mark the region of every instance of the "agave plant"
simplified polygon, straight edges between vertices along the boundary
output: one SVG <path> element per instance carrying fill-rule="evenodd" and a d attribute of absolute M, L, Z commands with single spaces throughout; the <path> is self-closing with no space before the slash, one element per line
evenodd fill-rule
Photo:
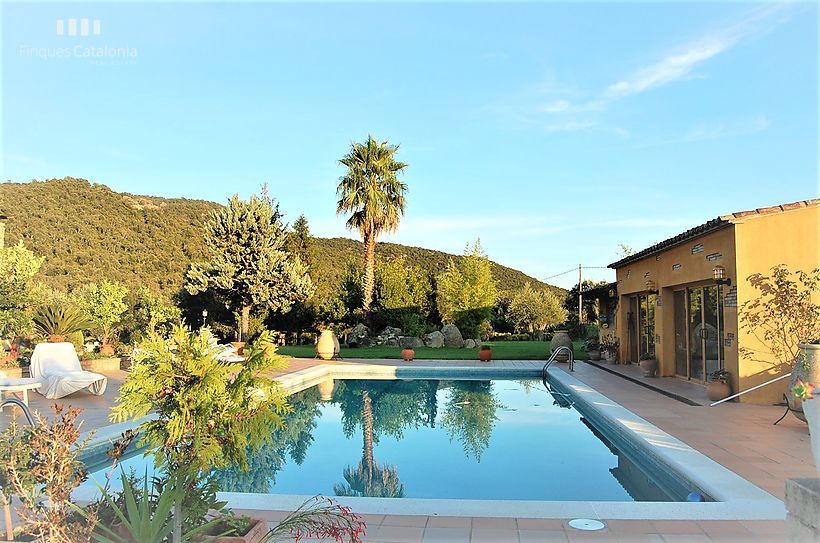
<path fill-rule="evenodd" d="M 52 304 L 38 308 L 33 315 L 33 320 L 36 332 L 46 337 L 61 337 L 63 338 L 79 331 L 80 332 L 91 326 L 91 324 L 84 312 L 78 308 L 73 306 Z"/>

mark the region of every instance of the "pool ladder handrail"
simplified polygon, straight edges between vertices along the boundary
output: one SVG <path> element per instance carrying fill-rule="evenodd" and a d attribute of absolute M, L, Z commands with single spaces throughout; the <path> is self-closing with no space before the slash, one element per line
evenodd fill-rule
<path fill-rule="evenodd" d="M 559 346 L 551 355 L 542 370 L 542 382 L 546 389 L 553 397 L 554 403 L 564 408 L 569 408 L 574 405 L 574 401 L 570 395 L 553 389 L 548 382 L 548 369 L 562 351 L 566 350 L 568 354 L 568 359 L 570 370 L 574 372 L 574 355 L 573 350 L 565 346 Z"/>
<path fill-rule="evenodd" d="M 21 400 L 17 398 L 6 398 L 0 402 L 0 412 L 2 412 L 2 409 L 8 404 L 16 405 L 18 407 L 22 410 L 26 418 L 28 423 L 32 426 L 36 425 L 32 415 L 27 405 Z"/>
<path fill-rule="evenodd" d="M 568 353 L 569 370 L 574 373 L 574 354 L 572 349 L 566 346 L 558 346 L 552 353 L 550 357 L 545 364 L 542 370 L 542 377 L 546 379 L 547 372 L 549 368 L 556 359 L 558 355 L 564 351 Z"/>

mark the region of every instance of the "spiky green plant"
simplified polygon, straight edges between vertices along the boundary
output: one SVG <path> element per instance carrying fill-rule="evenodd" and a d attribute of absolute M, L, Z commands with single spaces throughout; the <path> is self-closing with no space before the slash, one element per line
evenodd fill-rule
<path fill-rule="evenodd" d="M 189 492 L 205 472 L 231 465 L 246 469 L 248 454 L 270 440 L 275 430 L 281 427 L 283 415 L 289 411 L 283 392 L 275 382 L 262 374 L 281 365 L 283 358 L 265 356 L 265 348 L 270 346 L 270 334 L 265 332 L 255 344 L 246 349 L 246 359 L 240 363 L 222 360 L 222 349 L 207 329 L 192 333 L 187 327 L 175 326 L 167 340 L 154 333 L 134 349 L 130 374 L 120 389 L 119 396 L 110 418 L 114 422 L 141 418 L 152 412 L 157 416 L 141 424 L 139 429 L 142 439 L 173 483 Z M 178 499 L 174 505 L 173 543 L 182 541 L 182 504 Z"/>
<path fill-rule="evenodd" d="M 80 309 L 71 305 L 62 305 L 52 304 L 37 308 L 34 313 L 33 318 L 36 332 L 41 335 L 46 337 L 51 336 L 68 336 L 77 332 L 80 332 L 92 325 L 86 314 Z"/>
<path fill-rule="evenodd" d="M 360 233 L 365 246 L 362 308 L 365 315 L 369 315 L 375 283 L 375 249 L 378 236 L 383 233 L 395 231 L 405 208 L 405 193 L 408 185 L 398 180 L 398 176 L 408 165 L 394 159 L 399 146 L 391 145 L 386 141 L 378 142 L 369 135 L 365 143 L 353 143 L 349 152 L 339 162 L 347 168 L 347 172 L 342 176 L 337 188 L 337 214 L 351 213 L 347 223 L 347 227 Z"/>

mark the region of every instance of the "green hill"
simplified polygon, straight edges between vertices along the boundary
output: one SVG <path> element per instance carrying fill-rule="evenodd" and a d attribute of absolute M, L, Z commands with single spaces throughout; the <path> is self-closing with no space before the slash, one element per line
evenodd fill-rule
<path fill-rule="evenodd" d="M 173 295 L 182 286 L 184 273 L 191 261 L 201 260 L 204 250 L 200 228 L 210 211 L 219 207 L 217 203 L 182 198 L 171 199 L 114 192 L 106 186 L 81 179 L 67 178 L 26 183 L 0 183 L 0 211 L 8 216 L 6 227 L 6 243 L 11 244 L 21 240 L 38 255 L 47 257 L 40 274 L 48 285 L 68 291 L 85 283 L 106 278 L 118 281 L 132 288 L 144 285 L 155 287 L 168 296 Z M 313 259 L 322 276 L 314 278 L 321 290 L 328 291 L 336 284 L 348 259 L 361 259 L 362 247 L 360 242 L 344 238 L 314 238 Z M 453 256 L 439 251 L 388 243 L 379 243 L 377 253 L 386 259 L 405 254 L 409 263 L 430 270 L 441 270 Z M 493 263 L 493 271 L 502 291 L 516 290 L 528 281 L 536 285 L 544 284 L 517 270 Z M 283 210 L 293 217 L 296 210 Z"/>

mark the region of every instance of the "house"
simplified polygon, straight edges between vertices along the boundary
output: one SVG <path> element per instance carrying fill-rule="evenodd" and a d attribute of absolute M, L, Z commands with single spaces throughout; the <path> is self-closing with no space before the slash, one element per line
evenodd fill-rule
<path fill-rule="evenodd" d="M 654 353 L 659 363 L 659 375 L 705 383 L 712 372 L 721 368 L 730 372 L 732 391 L 743 391 L 783 374 L 787 369 L 780 367 L 758 338 L 739 323 L 738 309 L 759 294 L 747 279 L 754 273 L 767 274 L 774 265 L 785 264 L 791 271 L 820 268 L 820 198 L 724 215 L 716 218 L 608 265 L 616 271 L 616 285 L 606 290 L 616 298 L 609 301 L 610 320 L 608 333 L 614 333 L 620 341 L 619 360 L 625 363 L 637 362 L 643 353 Z M 787 379 L 742 396 L 741 401 L 768 404 L 780 402 L 786 389 Z"/>

